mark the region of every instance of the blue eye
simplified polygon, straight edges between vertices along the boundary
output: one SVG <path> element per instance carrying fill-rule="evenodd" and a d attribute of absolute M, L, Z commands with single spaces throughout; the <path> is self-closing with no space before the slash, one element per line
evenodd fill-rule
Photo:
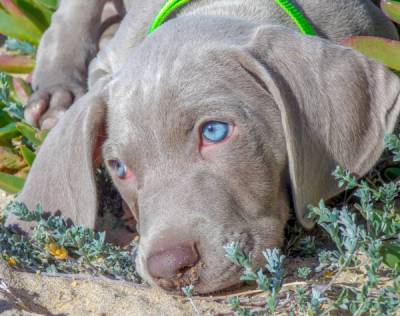
<path fill-rule="evenodd" d="M 110 163 L 111 167 L 116 171 L 117 175 L 120 179 L 124 179 L 126 177 L 127 173 L 127 168 L 125 164 L 122 160 L 114 159 L 116 160 L 111 160 Z"/>
<path fill-rule="evenodd" d="M 127 172 L 127 168 L 124 162 L 120 160 L 117 160 L 116 168 L 118 177 L 122 179 L 123 178 L 125 177 Z"/>
<path fill-rule="evenodd" d="M 223 141 L 228 135 L 229 131 L 229 126 L 227 123 L 216 121 L 211 121 L 206 123 L 203 127 L 202 131 L 202 135 L 206 140 L 211 142 L 216 143 Z"/>

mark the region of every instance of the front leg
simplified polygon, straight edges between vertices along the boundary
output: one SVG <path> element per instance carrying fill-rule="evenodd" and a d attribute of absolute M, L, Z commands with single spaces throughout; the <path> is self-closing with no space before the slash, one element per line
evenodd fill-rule
<path fill-rule="evenodd" d="M 25 119 L 33 125 L 48 129 L 53 127 L 61 116 L 75 100 L 87 91 L 87 80 L 88 64 L 98 51 L 99 30 L 101 29 L 101 18 L 104 6 L 108 0 L 61 0 L 59 7 L 53 17 L 51 26 L 45 33 L 40 43 L 37 55 L 37 64 L 33 76 L 33 88 L 35 92 L 31 97 L 25 112 Z"/>

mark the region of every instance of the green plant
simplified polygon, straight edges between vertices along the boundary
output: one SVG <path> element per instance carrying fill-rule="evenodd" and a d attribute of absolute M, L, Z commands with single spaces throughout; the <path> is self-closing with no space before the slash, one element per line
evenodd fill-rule
<path fill-rule="evenodd" d="M 24 204 L 12 201 L 6 208 L 6 212 L 11 212 L 23 221 L 36 223 L 30 238 L 13 233 L 0 224 L 0 257 L 7 261 L 10 266 L 17 266 L 29 271 L 45 271 L 49 273 L 61 272 L 66 273 L 79 273 L 83 272 L 98 275 L 105 275 L 121 279 L 139 281 L 131 253 L 137 245 L 133 242 L 130 247 L 131 251 L 123 250 L 105 241 L 105 233 L 101 233 L 79 226 L 70 225 L 62 218 L 58 216 L 46 216 L 39 205 L 32 211 L 28 210 Z"/>
<path fill-rule="evenodd" d="M 325 276 L 330 280 L 321 284 L 314 282 L 308 286 L 297 286 L 294 292 L 290 294 L 293 298 L 287 313 L 291 315 L 328 315 L 334 311 L 341 313 L 345 312 L 355 315 L 394 315 L 400 308 L 400 216 L 396 202 L 399 197 L 399 187 L 396 181 L 383 182 L 382 178 L 377 179 L 367 178 L 359 180 L 343 168 L 337 167 L 333 174 L 341 188 L 351 191 L 351 199 L 341 206 L 329 207 L 321 200 L 318 207 L 310 207 L 309 218 L 314 220 L 326 233 L 334 245 L 334 249 L 318 249 L 319 266 L 314 269 L 315 273 Z M 244 269 L 240 280 L 255 282 L 260 290 L 268 294 L 266 303 L 262 310 L 243 307 L 239 298 L 235 296 L 229 299 L 232 308 L 238 315 L 272 315 L 283 307 L 277 297 L 281 291 L 283 280 L 283 256 L 276 250 L 267 250 L 264 254 L 267 262 L 266 269 L 269 273 L 268 277 L 262 269 L 254 266 L 251 259 L 240 248 L 238 243 L 232 243 L 224 247 L 230 261 Z M 359 283 L 343 286 L 337 283 L 338 277 L 350 270 L 358 270 L 365 271 L 365 280 Z M 400 139 L 394 135 L 386 135 L 385 144 L 391 155 L 387 155 L 386 161 L 391 158 L 396 161 L 400 161 Z M 299 267 L 296 276 L 305 279 L 312 273 L 311 267 Z M 314 254 L 316 250 L 315 239 L 309 236 L 301 239 L 299 244 L 305 244 L 303 240 L 307 240 Z M 389 275 L 392 281 L 381 282 Z"/>
<path fill-rule="evenodd" d="M 52 12 L 56 9 L 58 0 L 0 0 L 0 33 L 12 38 L 14 38 L 22 41 L 26 41 L 35 45 L 39 43 L 41 37 L 50 24 Z"/>
<path fill-rule="evenodd" d="M 339 167 L 333 173 L 339 186 L 349 191 L 351 197 L 343 204 L 332 208 L 321 202 L 318 207 L 311 207 L 309 216 L 324 230 L 335 247 L 321 248 L 314 236 L 298 237 L 295 251 L 303 256 L 313 256 L 318 254 L 319 264 L 315 269 L 303 266 L 297 269 L 297 275 L 305 285 L 297 286 L 287 293 L 283 293 L 284 282 L 283 255 L 277 250 L 267 250 L 263 253 L 266 263 L 265 267 L 256 267 L 249 256 L 241 250 L 238 242 L 225 245 L 226 256 L 235 264 L 243 268 L 241 280 L 256 283 L 259 289 L 264 292 L 261 308 L 246 307 L 238 296 L 232 296 L 228 300 L 233 310 L 240 315 L 270 315 L 278 313 L 284 308 L 284 295 L 289 298 L 290 304 L 288 314 L 293 315 L 328 315 L 334 311 L 340 313 L 345 312 L 355 315 L 394 315 L 400 308 L 400 217 L 396 203 L 399 192 L 398 182 L 384 182 L 381 177 L 397 181 L 400 177 L 400 166 L 391 164 L 380 171 L 379 179 L 366 178 L 359 180 L 349 172 Z M 50 20 L 51 15 L 57 4 L 57 0 L 0 0 L 0 32 L 10 37 L 4 43 L 6 54 L 0 55 L 0 71 L 8 72 L 0 75 L 0 188 L 15 194 L 22 188 L 26 176 L 45 135 L 24 122 L 23 117 L 24 106 L 31 92 L 28 77 L 13 74 L 29 74 L 35 65 L 34 59 L 38 43 Z M 139 281 L 130 253 L 136 248 L 134 243 L 126 250 L 105 243 L 105 235 L 82 227 L 70 225 L 59 216 L 46 216 L 39 206 L 31 212 L 22 204 L 13 202 L 6 209 L 23 220 L 37 224 L 30 238 L 13 233 L 0 224 L 0 257 L 12 266 L 31 271 L 44 271 L 48 273 L 87 273 Z M 400 72 L 400 42 L 373 37 L 353 37 L 344 43 Z M 400 23 L 400 1 L 382 0 L 381 7 L 393 21 Z M 394 135 L 386 135 L 385 140 L 386 148 L 391 152 L 394 162 L 400 161 L 400 138 Z M 340 276 L 351 270 L 361 270 L 367 278 L 357 284 L 341 284 L 338 280 Z M 193 300 L 195 287 L 187 286 L 181 291 L 192 305 L 196 314 L 200 314 Z M 311 275 L 322 275 L 322 281 L 310 284 L 304 281 Z M 383 284 L 382 279 L 386 277 L 392 280 Z"/>
<path fill-rule="evenodd" d="M 311 268 L 307 267 L 299 267 L 297 271 L 297 275 L 299 278 L 306 279 L 308 278 L 312 271 Z"/>
<path fill-rule="evenodd" d="M 0 77 L 0 188 L 10 193 L 17 193 L 22 189 L 25 179 L 34 160 L 37 151 L 44 139 L 46 134 L 40 132 L 25 122 L 23 118 L 24 107 L 31 93 L 31 90 L 27 75 L 33 70 L 36 50 L 41 37 L 50 24 L 51 16 L 57 5 L 57 0 L 0 0 L 0 33 L 8 37 L 4 45 L 5 53 L 0 55 Z"/>
<path fill-rule="evenodd" d="M 277 298 L 282 286 L 284 273 L 283 272 L 283 262 L 285 258 L 278 249 L 268 249 L 262 253 L 266 261 L 265 267 L 271 276 L 269 278 L 260 267 L 256 269 L 248 256 L 241 250 L 238 242 L 233 242 L 224 246 L 227 258 L 235 264 L 243 268 L 244 270 L 240 278 L 241 281 L 255 281 L 260 289 L 269 293 L 269 295 L 266 301 L 265 309 L 272 314 L 275 312 L 278 303 Z M 239 299 L 234 297 L 229 301 L 234 310 L 235 310 L 241 315 L 253 315 L 249 310 L 241 308 Z"/>
<path fill-rule="evenodd" d="M 194 287 L 193 285 L 189 285 L 181 288 L 181 290 L 183 294 L 187 299 L 190 303 L 192 307 L 195 314 L 197 315 L 201 315 L 201 313 L 199 311 L 192 298 L 194 294 Z"/>
<path fill-rule="evenodd" d="M 23 107 L 17 96 L 16 87 L 16 83 L 23 85 L 29 92 L 29 87 L 17 78 L 13 78 L 5 73 L 0 73 L 0 188 L 10 193 L 17 193 L 22 189 L 25 179 L 34 160 L 38 149 L 46 136 L 46 132 L 41 132 L 27 124 L 23 119 Z"/>
<path fill-rule="evenodd" d="M 359 288 L 352 288 L 343 290 L 335 304 L 337 308 L 348 311 L 354 315 L 361 315 L 367 312 L 372 315 L 391 315 L 400 306 L 399 293 L 393 285 L 377 289 L 380 277 L 379 271 L 383 269 L 382 264 L 387 266 L 394 279 L 398 282 L 400 275 L 400 216 L 396 208 L 395 201 L 398 196 L 398 188 L 395 182 L 383 183 L 376 187 L 364 180 L 358 181 L 348 172 L 338 167 L 333 174 L 339 182 L 339 186 L 349 189 L 355 189 L 354 195 L 358 201 L 351 205 L 356 212 L 361 215 L 362 219 L 356 220 L 356 213 L 351 213 L 347 206 L 340 209 L 329 209 L 322 201 L 319 206 L 311 209 L 310 217 L 316 219 L 318 224 L 326 231 L 335 243 L 337 250 L 323 252 L 320 256 L 321 265 L 329 265 L 337 268 L 336 276 L 347 268 L 358 265 L 364 266 L 368 276 L 367 281 Z M 393 151 L 396 161 L 400 148 L 400 141 L 395 135 L 386 136 L 386 146 Z M 361 254 L 367 260 L 358 263 L 357 254 Z M 334 277 L 331 282 L 324 289 L 329 290 L 335 279 Z"/>
<path fill-rule="evenodd" d="M 6 54 L 0 54 L 0 71 L 11 73 L 24 74 L 28 74 L 34 69 L 34 55 L 37 47 L 43 34 L 50 24 L 52 14 L 57 6 L 57 0 L 0 0 L 0 33 L 10 38 L 5 42 Z"/>
<path fill-rule="evenodd" d="M 376 60 L 391 68 L 396 71 L 400 71 L 400 41 L 390 40 L 389 39 L 371 36 L 355 36 L 345 40 L 342 44 L 352 47 L 368 57 Z M 400 23 L 400 2 L 397 0 L 381 0 L 381 8 L 386 15 L 392 20 L 397 23 Z"/>

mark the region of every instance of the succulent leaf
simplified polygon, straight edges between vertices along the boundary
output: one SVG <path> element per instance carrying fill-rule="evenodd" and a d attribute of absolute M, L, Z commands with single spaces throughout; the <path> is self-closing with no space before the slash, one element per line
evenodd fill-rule
<path fill-rule="evenodd" d="M 31 1 L 27 0 L 14 0 L 15 3 L 28 19 L 33 24 L 42 32 L 43 32 L 50 26 L 52 12 L 44 7 L 40 5 L 38 5 Z"/>
<path fill-rule="evenodd" d="M 34 152 L 30 150 L 27 146 L 23 145 L 21 145 L 20 148 L 20 152 L 22 156 L 23 157 L 25 162 L 30 166 L 32 166 L 34 160 L 36 156 Z"/>
<path fill-rule="evenodd" d="M 2 54 L 4 55 L 0 55 L 0 71 L 9 72 L 7 73 L 24 74 L 29 73 L 33 70 L 34 66 L 34 61 L 32 57 L 28 55 L 8 55 Z"/>
<path fill-rule="evenodd" d="M 0 138 L 3 139 L 11 139 L 19 135 L 19 132 L 17 128 L 16 123 L 13 122 L 13 123 L 8 124 L 0 129 Z"/>
<path fill-rule="evenodd" d="M 29 125 L 25 123 L 19 122 L 20 123 L 16 123 L 16 127 L 19 132 L 24 136 L 35 146 L 40 146 L 42 142 L 37 136 L 37 130 Z"/>
<path fill-rule="evenodd" d="M 13 97 L 15 97 L 20 103 L 25 104 L 28 102 L 28 99 L 32 92 L 32 90 L 29 84 L 24 80 L 22 78 L 14 77 L 12 80 L 12 87 Z"/>
<path fill-rule="evenodd" d="M 400 246 L 397 242 L 397 244 L 393 243 L 387 243 L 382 246 L 380 250 L 380 254 L 381 254 L 383 258 L 383 262 L 388 266 L 399 271 L 400 271 Z"/>
<path fill-rule="evenodd" d="M 381 3 L 381 8 L 384 13 L 393 21 L 397 23 L 400 23 L 400 2 L 396 1 L 388 0 L 382 0 Z"/>
<path fill-rule="evenodd" d="M 16 16 L 11 15 L 4 10 L 0 8 L 0 33 L 10 37 L 15 38 L 19 40 L 26 41 L 37 45 L 39 42 L 43 32 L 40 31 L 34 24 L 30 22 L 28 18 Z"/>
<path fill-rule="evenodd" d="M 39 4 L 48 9 L 53 11 L 57 9 L 58 1 L 59 0 L 34 0 L 35 3 Z"/>
<path fill-rule="evenodd" d="M 1 189 L 9 193 L 13 194 L 17 193 L 21 191 L 24 185 L 25 180 L 22 178 L 12 175 L 0 172 L 0 189 Z"/>
<path fill-rule="evenodd" d="M 344 45 L 349 46 L 365 55 L 367 57 L 375 60 L 379 62 L 396 71 L 400 71 L 400 41 L 391 40 L 383 38 L 368 36 L 355 36 L 347 39 L 341 43 Z"/>
<path fill-rule="evenodd" d="M 24 160 L 24 159 L 19 156 L 18 155 L 13 153 L 11 149 L 3 147 L 0 147 L 0 171 L 5 172 L 11 171 L 14 173 L 27 166 L 27 164 Z"/>

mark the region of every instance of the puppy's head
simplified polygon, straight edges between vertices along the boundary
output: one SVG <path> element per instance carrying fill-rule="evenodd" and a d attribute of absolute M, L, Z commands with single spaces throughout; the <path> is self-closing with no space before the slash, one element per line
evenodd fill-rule
<path fill-rule="evenodd" d="M 363 57 L 350 49 L 338 46 L 318 38 L 310 38 L 284 28 L 269 26 L 259 26 L 221 18 L 191 17 L 172 20 L 150 36 L 132 54 L 121 71 L 75 106 L 75 114 L 68 114 L 49 136 L 34 169 L 44 168 L 46 161 L 45 155 L 58 155 L 62 169 L 62 184 L 69 189 L 49 199 L 49 181 L 46 196 L 31 188 L 41 180 L 31 175 L 21 198 L 27 202 L 41 195 L 45 205 L 73 211 L 72 216 L 79 224 L 94 223 L 96 208 L 95 199 L 85 206 L 88 211 L 83 215 L 84 206 L 74 202 L 94 185 L 83 178 L 92 178 L 91 163 L 97 131 L 104 121 L 108 136 L 102 147 L 103 156 L 115 184 L 136 218 L 141 239 L 136 259 L 139 272 L 150 282 L 170 291 L 175 291 L 188 284 L 194 284 L 198 293 L 208 293 L 239 284 L 239 272 L 225 257 L 223 245 L 237 240 L 245 251 L 253 253 L 256 262 L 262 264 L 261 252 L 266 248 L 280 247 L 291 201 L 302 224 L 308 229 L 313 225 L 303 217 L 307 206 L 339 192 L 330 174 L 337 164 L 359 175 L 365 174 L 377 160 L 383 149 L 383 135 L 393 129 L 400 107 L 398 100 L 400 86 L 398 78 L 382 66 Z M 83 135 L 67 135 L 69 142 L 62 143 L 57 136 L 66 132 L 71 121 L 83 125 Z M 74 152 L 84 165 L 73 164 L 64 158 Z M 66 147 L 63 155 L 54 152 Z M 60 196 L 69 196 L 67 205 Z"/>
<path fill-rule="evenodd" d="M 283 228 L 288 217 L 287 162 L 284 133 L 281 125 L 279 109 L 270 93 L 257 83 L 253 74 L 240 65 L 240 49 L 230 48 L 213 38 L 213 42 L 177 40 L 171 38 L 172 34 L 163 32 L 147 40 L 131 58 L 126 67 L 110 82 L 107 118 L 107 140 L 103 146 L 103 157 L 118 189 L 136 217 L 141 238 L 136 261 L 138 269 L 146 279 L 168 290 L 179 290 L 182 286 L 193 283 L 201 294 L 237 284 L 238 270 L 225 259 L 223 246 L 231 241 L 238 241 L 246 251 L 259 255 L 268 247 L 281 247 Z M 168 40 L 174 47 L 167 47 Z"/>

